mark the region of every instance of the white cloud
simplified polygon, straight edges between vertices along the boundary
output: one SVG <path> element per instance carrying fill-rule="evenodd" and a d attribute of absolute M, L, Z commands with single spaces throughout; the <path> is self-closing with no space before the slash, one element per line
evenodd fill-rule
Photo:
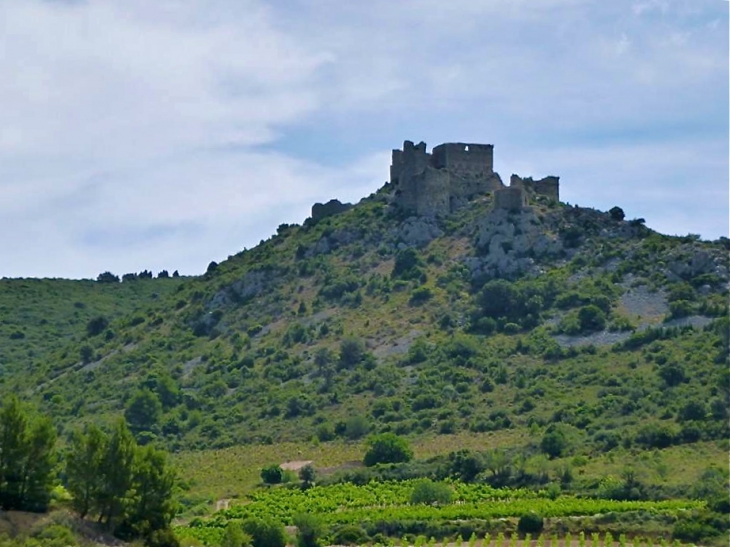
<path fill-rule="evenodd" d="M 353 200 L 372 191 L 387 178 L 388 149 L 406 140 L 494 142 L 499 166 L 527 174 L 562 174 L 564 194 L 582 205 L 625 204 L 656 227 L 677 227 L 715 237 L 725 230 L 727 190 L 727 4 L 678 0 L 601 3 L 589 0 L 374 1 L 365 4 L 330 0 L 269 2 L 259 0 L 61 1 L 0 2 L 0 203 L 0 275 L 92 276 L 103 270 L 177 269 L 192 273 L 269 235 L 279 223 L 304 220 L 313 201 L 337 197 Z M 698 173 L 704 191 L 694 192 Z"/>

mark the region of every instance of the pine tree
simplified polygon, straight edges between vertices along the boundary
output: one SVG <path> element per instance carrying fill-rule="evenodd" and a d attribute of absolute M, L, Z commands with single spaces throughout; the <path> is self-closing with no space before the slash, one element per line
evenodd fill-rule
<path fill-rule="evenodd" d="M 56 459 L 54 450 L 56 437 L 54 428 L 48 418 L 38 417 L 31 421 L 16 397 L 10 397 L 0 412 L 0 508 L 7 510 L 14 509 L 18 510 L 41 511 L 46 509 L 50 496 Z"/>
<path fill-rule="evenodd" d="M 127 497 L 132 486 L 133 473 L 136 444 L 132 435 L 124 421 L 120 419 L 111 435 L 102 458 L 101 487 L 97 496 L 99 511 L 99 521 L 105 524 L 109 529 L 113 529 L 122 520 L 127 503 Z"/>
<path fill-rule="evenodd" d="M 102 462 L 108 440 L 105 434 L 92 423 L 85 432 L 77 431 L 72 436 L 70 449 L 66 457 L 66 473 L 68 482 L 67 487 L 73 498 L 73 507 L 79 514 L 83 518 L 92 511 L 96 509 L 102 485 Z"/>
<path fill-rule="evenodd" d="M 175 513 L 175 507 L 172 497 L 175 480 L 174 471 L 167 465 L 166 453 L 148 446 L 137 450 L 132 478 L 134 495 L 130 498 L 127 517 L 128 526 L 140 536 L 146 536 L 156 530 L 164 529 L 168 527 Z"/>
<path fill-rule="evenodd" d="M 0 508 L 6 510 L 22 508 L 22 487 L 23 465 L 27 457 L 27 445 L 25 437 L 27 426 L 27 418 L 21 407 L 17 397 L 11 396 L 0 412 Z"/>
<path fill-rule="evenodd" d="M 26 443 L 26 460 L 24 464 L 22 486 L 22 505 L 25 510 L 36 511 L 45 511 L 50 501 L 50 495 L 55 477 L 55 471 L 57 460 L 55 448 L 56 440 L 56 431 L 50 419 L 46 417 L 37 417 L 32 424 L 28 432 Z"/>

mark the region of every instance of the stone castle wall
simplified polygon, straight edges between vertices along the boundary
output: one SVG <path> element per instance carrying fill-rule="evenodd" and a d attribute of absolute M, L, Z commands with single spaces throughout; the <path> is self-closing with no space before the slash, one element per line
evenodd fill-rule
<path fill-rule="evenodd" d="M 527 191 L 535 194 L 544 196 L 555 201 L 559 201 L 559 177 L 553 176 L 548 176 L 536 181 L 530 177 L 522 178 L 514 174 L 510 178 L 510 187 L 520 187 Z"/>
<path fill-rule="evenodd" d="M 514 210 L 527 206 L 529 195 L 543 195 L 555 201 L 559 201 L 559 178 L 550 176 L 536 181 L 531 178 L 523 178 L 513 175 L 509 187 L 505 187 L 500 177 L 493 169 L 493 145 L 466 143 L 444 143 L 433 148 L 432 153 L 428 153 L 424 142 L 415 144 L 411 141 L 405 141 L 402 150 L 393 150 L 390 171 L 390 182 L 394 187 L 395 203 L 403 209 L 421 216 L 437 216 L 449 214 L 477 196 L 494 191 L 496 207 Z"/>

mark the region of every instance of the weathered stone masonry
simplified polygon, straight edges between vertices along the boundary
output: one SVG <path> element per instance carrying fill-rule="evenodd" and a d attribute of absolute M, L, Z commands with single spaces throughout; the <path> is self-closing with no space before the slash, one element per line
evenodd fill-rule
<path fill-rule="evenodd" d="M 540 195 L 559 201 L 559 178 L 553 176 L 536 181 L 530 178 L 523 179 L 512 174 L 509 187 L 505 187 L 499 176 L 493 169 L 493 145 L 466 143 L 445 143 L 435 147 L 430 154 L 426 151 L 426 144 L 422 142 L 416 145 L 410 141 L 405 141 L 402 150 L 393 150 L 390 171 L 390 181 L 395 189 L 395 202 L 403 209 L 420 216 L 438 216 L 450 213 L 462 206 L 469 200 L 489 192 L 495 192 L 495 207 L 511 210 L 518 210 L 527 205 L 529 194 Z"/>

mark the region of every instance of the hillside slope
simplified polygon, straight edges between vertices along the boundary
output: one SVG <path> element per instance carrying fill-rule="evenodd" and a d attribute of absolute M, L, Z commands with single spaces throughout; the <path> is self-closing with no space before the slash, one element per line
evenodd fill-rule
<path fill-rule="evenodd" d="M 619 214 L 574 207 L 533 195 L 530 205 L 514 213 L 494 207 L 492 193 L 468 202 L 455 214 L 437 218 L 404 215 L 393 203 L 393 188 L 388 185 L 347 211 L 298 226 L 280 225 L 276 235 L 193 278 L 131 280 L 116 284 L 54 280 L 2 280 L 1 393 L 19 392 L 39 402 L 66 432 L 87 420 L 106 421 L 124 412 L 142 441 L 156 439 L 175 450 L 310 439 L 359 438 L 368 431 L 392 431 L 406 435 L 516 430 L 538 440 L 547 432 L 560 432 L 565 453 L 592 455 L 623 446 L 644 449 L 727 438 L 728 395 L 727 348 L 728 241 L 706 242 L 694 237 L 669 237 L 651 231 L 640 220 L 624 221 Z"/>

